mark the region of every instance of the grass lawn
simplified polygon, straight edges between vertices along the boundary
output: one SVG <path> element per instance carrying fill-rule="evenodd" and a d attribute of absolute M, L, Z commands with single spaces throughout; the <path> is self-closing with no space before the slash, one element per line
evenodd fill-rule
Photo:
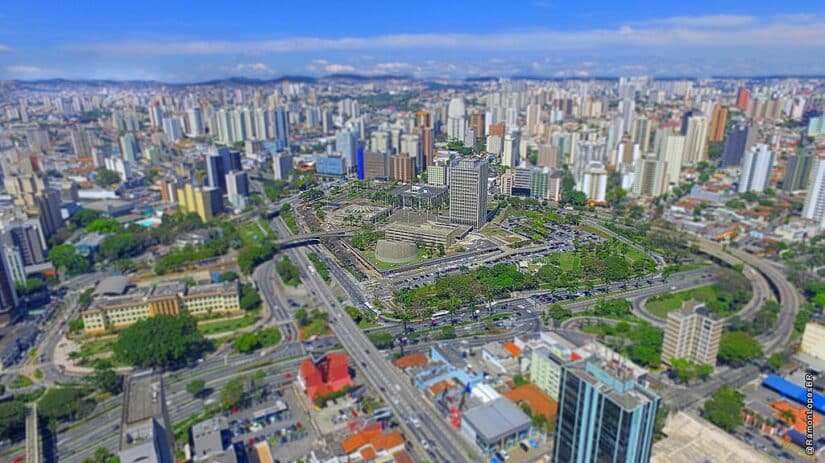
<path fill-rule="evenodd" d="M 648 299 L 645 305 L 646 309 L 652 314 L 661 318 L 666 318 L 669 312 L 679 309 L 684 301 L 695 299 L 706 303 L 717 299 L 717 294 L 712 285 L 708 285 L 688 290 L 667 294 L 659 297 Z"/>
<path fill-rule="evenodd" d="M 260 228 L 256 222 L 249 222 L 240 227 L 238 230 L 240 237 L 244 245 L 251 246 L 256 246 L 261 244 L 266 237 L 264 232 Z"/>
<path fill-rule="evenodd" d="M 25 388 L 33 385 L 34 383 L 32 379 L 24 375 L 17 375 L 13 380 L 8 388 L 15 389 Z"/>
<path fill-rule="evenodd" d="M 81 344 L 80 355 L 83 358 L 88 358 L 111 352 L 113 348 L 113 346 L 117 339 L 116 337 L 106 337 L 108 338 L 96 339 L 93 338 Z"/>
<path fill-rule="evenodd" d="M 577 271 L 580 269 L 581 263 L 581 258 L 575 254 L 569 253 L 562 253 L 558 255 L 559 263 L 561 270 L 566 272 Z"/>
<path fill-rule="evenodd" d="M 204 336 L 214 334 L 234 331 L 254 324 L 260 317 L 260 312 L 256 310 L 239 317 L 228 319 L 217 319 L 198 321 L 198 329 Z"/>
<path fill-rule="evenodd" d="M 317 318 L 310 321 L 310 323 L 305 326 L 299 326 L 300 336 L 301 340 L 306 340 L 313 336 L 323 336 L 329 333 L 329 329 L 327 325 L 325 320 Z"/>
<path fill-rule="evenodd" d="M 408 262 L 396 263 L 383 262 L 377 259 L 374 254 L 374 251 L 370 250 L 366 251 L 358 251 L 366 258 L 377 268 L 382 270 L 395 268 L 397 267 L 420 263 L 424 262 L 429 259 L 420 248 L 418 251 L 418 255 L 415 259 Z"/>

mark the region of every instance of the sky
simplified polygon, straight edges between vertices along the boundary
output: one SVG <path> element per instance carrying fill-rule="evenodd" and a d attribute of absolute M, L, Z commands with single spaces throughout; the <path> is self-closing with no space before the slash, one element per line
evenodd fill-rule
<path fill-rule="evenodd" d="M 284 75 L 325 75 L 333 73 L 400 74 L 424 78 L 452 78 L 525 75 L 547 77 L 630 76 L 825 75 L 825 5 L 824 1 L 694 0 L 690 2 L 652 1 L 485 0 L 343 1 L 314 0 L 222 1 L 140 0 L 125 1 L 9 0 L 0 3 L 0 80 L 50 78 L 140 80 L 191 82 L 234 76 L 268 79 Z"/>

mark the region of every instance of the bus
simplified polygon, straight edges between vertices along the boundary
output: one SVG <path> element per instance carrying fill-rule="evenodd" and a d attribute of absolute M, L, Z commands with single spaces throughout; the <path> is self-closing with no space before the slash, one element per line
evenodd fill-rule
<path fill-rule="evenodd" d="M 431 317 L 431 321 L 434 322 L 449 315 L 449 311 L 443 310 L 441 311 L 435 312 Z"/>

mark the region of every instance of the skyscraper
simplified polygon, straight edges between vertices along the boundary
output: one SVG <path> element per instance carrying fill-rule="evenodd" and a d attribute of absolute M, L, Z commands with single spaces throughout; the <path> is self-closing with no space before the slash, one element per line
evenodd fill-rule
<path fill-rule="evenodd" d="M 176 117 L 163 118 L 163 129 L 164 133 L 169 141 L 174 143 L 178 141 L 183 138 L 183 133 L 180 119 Z"/>
<path fill-rule="evenodd" d="M 201 108 L 199 107 L 193 107 L 188 110 L 187 114 L 189 122 L 190 132 L 188 136 L 195 137 L 203 136 L 205 132 Z"/>
<path fill-rule="evenodd" d="M 752 147 L 755 141 L 757 131 L 755 127 L 745 124 L 740 124 L 730 130 L 726 138 L 722 158 L 722 167 L 728 167 L 737 166 L 741 164 L 745 152 Z"/>
<path fill-rule="evenodd" d="M 739 193 L 752 192 L 762 192 L 767 187 L 769 180 L 773 162 L 774 155 L 765 144 L 758 144 L 746 152 L 743 160 L 742 171 L 739 179 L 738 190 Z"/>
<path fill-rule="evenodd" d="M 662 351 L 662 361 L 669 365 L 674 358 L 686 359 L 700 364 L 715 365 L 724 324 L 724 320 L 711 317 L 703 304 L 691 300 L 684 302 L 681 309 L 672 311 L 668 313 L 664 336 Z"/>
<path fill-rule="evenodd" d="M 683 164 L 690 165 L 695 165 L 702 161 L 706 160 L 706 151 L 708 128 L 708 118 L 705 116 L 693 116 L 688 119 L 687 130 L 685 137 L 685 146 L 683 158 Z"/>
<path fill-rule="evenodd" d="M 635 167 L 633 187 L 633 193 L 638 196 L 653 197 L 659 196 L 665 192 L 668 184 L 668 177 L 667 162 L 653 157 L 647 157 L 636 161 Z"/>
<path fill-rule="evenodd" d="M 0 258 L 0 325 L 6 325 L 16 318 L 15 310 L 18 304 L 18 300 L 11 270 L 8 266 L 5 258 Z"/>
<path fill-rule="evenodd" d="M 518 166 L 520 162 L 519 147 L 520 140 L 518 134 L 509 133 L 504 136 L 502 147 L 501 165 L 507 167 L 514 167 Z"/>
<path fill-rule="evenodd" d="M 291 154 L 284 152 L 280 152 L 272 154 L 273 164 L 273 168 L 274 178 L 277 180 L 283 180 L 288 178 L 293 169 L 293 158 Z"/>
<path fill-rule="evenodd" d="M 126 133 L 120 137 L 120 142 L 121 156 L 123 160 L 131 162 L 135 162 L 137 159 L 137 154 L 139 151 L 137 143 L 134 134 L 130 133 Z"/>
<path fill-rule="evenodd" d="M 789 156 L 786 166 L 783 182 L 783 190 L 787 192 L 798 191 L 807 189 L 814 161 L 814 157 L 811 152 L 805 152 L 795 155 Z"/>
<path fill-rule="evenodd" d="M 358 138 L 356 133 L 348 129 L 344 129 L 336 133 L 335 140 L 336 150 L 341 153 L 346 161 L 348 170 L 353 171 L 356 166 L 356 157 L 358 145 Z"/>
<path fill-rule="evenodd" d="M 474 111 L 470 116 L 470 127 L 473 131 L 476 138 L 482 138 L 486 137 L 485 130 L 485 113 L 481 111 Z"/>
<path fill-rule="evenodd" d="M 463 99 L 456 97 L 451 100 L 448 108 L 447 135 L 449 140 L 458 140 L 463 142 L 465 138 L 466 123 L 465 116 L 465 107 Z"/>
<path fill-rule="evenodd" d="M 807 219 L 817 222 L 821 229 L 825 229 L 825 159 L 821 158 L 816 158 L 813 164 L 805 203 L 803 209 L 802 216 Z"/>
<path fill-rule="evenodd" d="M 246 199 L 249 194 L 249 182 L 247 172 L 234 170 L 226 174 L 227 196 L 230 203 L 236 208 L 243 209 L 246 204 Z"/>
<path fill-rule="evenodd" d="M 750 91 L 744 87 L 740 87 L 737 92 L 736 105 L 738 108 L 744 111 L 748 108 L 750 97 Z"/>
<path fill-rule="evenodd" d="M 678 184 L 680 177 L 682 165 L 682 161 L 684 150 L 685 137 L 680 135 L 668 135 L 662 144 L 660 159 L 667 161 L 668 171 L 668 182 L 671 184 Z"/>
<path fill-rule="evenodd" d="M 45 262 L 43 240 L 46 237 L 41 237 L 38 226 L 30 222 L 16 222 L 11 224 L 6 228 L 5 233 L 9 242 L 19 250 L 23 263 L 27 266 L 39 264 Z"/>
<path fill-rule="evenodd" d="M 487 190 L 488 166 L 485 160 L 477 158 L 466 158 L 449 168 L 450 219 L 451 222 L 461 224 L 470 225 L 478 229 L 486 223 L 487 215 Z"/>
<path fill-rule="evenodd" d="M 284 148 L 288 149 L 289 145 L 290 132 L 289 129 L 289 114 L 283 106 L 279 106 L 275 111 L 275 124 L 277 140 L 281 143 Z"/>
<path fill-rule="evenodd" d="M 714 105 L 711 118 L 709 132 L 709 142 L 720 142 L 724 140 L 726 123 L 727 123 L 727 116 L 728 110 L 717 103 Z"/>
<path fill-rule="evenodd" d="M 553 461 L 568 463 L 644 463 L 649 461 L 655 424 L 660 398 L 647 388 L 639 368 L 631 364 L 614 353 L 608 358 L 598 354 L 579 361 L 569 363 L 562 367 Z"/>

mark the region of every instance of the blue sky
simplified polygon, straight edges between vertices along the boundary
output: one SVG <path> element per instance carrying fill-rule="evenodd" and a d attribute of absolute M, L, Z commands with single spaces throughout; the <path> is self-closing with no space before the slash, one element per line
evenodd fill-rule
<path fill-rule="evenodd" d="M 589 76 L 616 75 L 708 75 L 825 74 L 825 1 L 714 1 L 670 2 L 666 0 L 633 2 L 544 0 L 477 1 L 419 0 L 414 2 L 382 1 L 198 1 L 63 1 L 12 0 L 0 3 L 0 78 L 32 79 L 54 77 L 81 78 L 148 79 L 176 82 L 235 76 L 267 78 L 287 74 L 321 75 L 338 72 L 373 74 L 393 73 L 442 78 L 488 75 Z"/>

